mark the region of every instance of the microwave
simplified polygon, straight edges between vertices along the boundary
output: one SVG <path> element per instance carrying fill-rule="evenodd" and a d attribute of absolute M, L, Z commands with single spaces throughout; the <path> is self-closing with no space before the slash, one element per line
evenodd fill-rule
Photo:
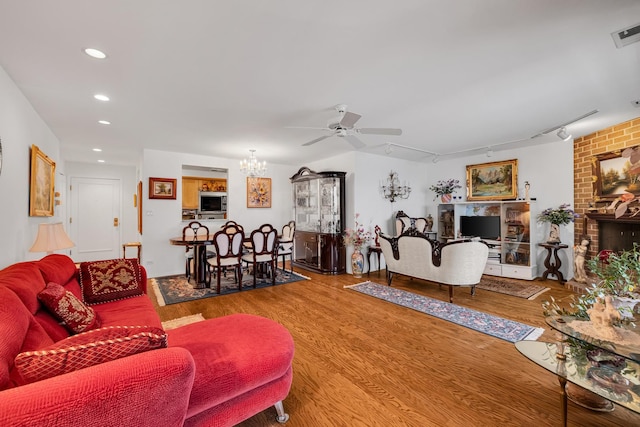
<path fill-rule="evenodd" d="M 199 191 L 198 210 L 198 214 L 219 214 L 227 212 L 227 193 L 223 192 L 213 192 Z"/>

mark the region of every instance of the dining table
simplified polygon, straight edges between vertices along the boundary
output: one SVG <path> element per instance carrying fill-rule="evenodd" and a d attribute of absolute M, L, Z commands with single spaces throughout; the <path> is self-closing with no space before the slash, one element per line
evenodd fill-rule
<path fill-rule="evenodd" d="M 203 289 L 207 287 L 206 279 L 207 269 L 206 245 L 212 245 L 214 240 L 214 234 L 210 234 L 206 235 L 191 236 L 185 239 L 183 236 L 171 238 L 170 243 L 171 245 L 184 246 L 193 246 L 194 250 L 194 275 L 195 284 L 194 288 L 199 289 Z"/>

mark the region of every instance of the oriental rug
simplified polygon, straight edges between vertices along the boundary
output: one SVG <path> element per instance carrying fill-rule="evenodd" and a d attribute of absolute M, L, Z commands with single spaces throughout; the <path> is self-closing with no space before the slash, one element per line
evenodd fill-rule
<path fill-rule="evenodd" d="M 408 308 L 490 335 L 513 343 L 522 340 L 535 340 L 543 334 L 544 328 L 538 328 L 514 321 L 435 299 L 388 286 L 370 282 L 364 282 L 356 285 L 344 286 L 346 288 Z"/>
<path fill-rule="evenodd" d="M 233 272 L 229 272 L 226 277 L 221 277 L 221 293 L 217 294 L 215 289 L 216 285 L 215 278 L 212 278 L 211 283 L 212 288 L 198 289 L 194 288 L 193 280 L 188 282 L 184 275 L 169 276 L 153 278 L 149 279 L 149 286 L 153 288 L 160 306 L 168 305 L 222 295 L 226 295 L 239 292 L 239 287 L 234 278 Z M 294 272 L 286 271 L 276 268 L 276 285 L 280 285 L 303 280 L 310 280 L 310 278 L 301 275 Z M 244 273 L 242 280 L 242 291 L 253 290 L 253 275 Z M 258 289 L 272 286 L 270 278 L 258 278 L 256 289 Z"/>
<path fill-rule="evenodd" d="M 504 294 L 527 299 L 529 300 L 533 300 L 550 289 L 535 284 L 530 281 L 506 278 L 487 275 L 483 275 L 480 282 L 476 287 L 481 289 Z"/>
<path fill-rule="evenodd" d="M 205 320 L 201 313 L 196 313 L 198 314 L 190 315 L 186 316 L 166 321 L 162 322 L 162 326 L 164 330 L 168 330 L 173 329 L 189 324 Z"/>

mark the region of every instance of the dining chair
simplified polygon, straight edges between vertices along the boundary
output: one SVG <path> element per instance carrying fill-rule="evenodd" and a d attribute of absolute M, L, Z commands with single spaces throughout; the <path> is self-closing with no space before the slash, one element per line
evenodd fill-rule
<path fill-rule="evenodd" d="M 252 231 L 250 236 L 251 250 L 242 256 L 242 261 L 252 264 L 253 268 L 253 286 L 256 287 L 257 282 L 256 278 L 260 271 L 264 273 L 266 265 L 270 271 L 272 281 L 272 285 L 275 285 L 276 277 L 276 268 L 278 253 L 278 239 L 277 232 L 273 226 L 269 224 L 264 224 L 257 229 Z"/>
<path fill-rule="evenodd" d="M 216 292 L 220 294 L 221 282 L 220 284 L 222 270 L 233 267 L 234 269 L 236 281 L 239 285 L 239 290 L 242 290 L 242 261 L 244 232 L 238 229 L 234 232 L 230 232 L 230 230 L 222 229 L 215 234 L 213 238 L 213 242 L 215 250 L 215 256 L 207 260 L 209 267 L 209 273 L 208 286 L 211 287 L 211 269 L 215 270 L 217 285 Z"/>
<path fill-rule="evenodd" d="M 190 241 L 202 236 L 208 236 L 209 232 L 208 227 L 197 221 L 191 221 L 188 225 L 183 228 L 182 235 L 183 241 Z M 194 259 L 195 251 L 193 245 L 187 245 L 185 248 L 185 274 L 187 278 L 189 282 L 191 275 L 191 264 Z M 208 259 L 214 257 L 215 253 L 206 249 L 206 258 Z"/>
<path fill-rule="evenodd" d="M 290 258 L 290 268 L 293 273 L 293 256 L 294 238 L 296 225 L 295 221 L 292 220 L 285 224 L 282 229 L 282 233 L 279 239 L 278 251 L 278 255 L 282 257 L 282 270 L 286 272 L 285 266 L 285 262 L 287 254 Z"/>

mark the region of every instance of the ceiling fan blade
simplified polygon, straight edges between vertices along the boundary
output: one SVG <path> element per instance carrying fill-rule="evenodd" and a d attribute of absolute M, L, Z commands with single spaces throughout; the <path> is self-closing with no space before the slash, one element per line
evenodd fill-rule
<path fill-rule="evenodd" d="M 361 115 L 349 112 L 345 112 L 343 117 L 340 122 L 341 127 L 346 128 L 352 128 L 357 121 L 361 118 Z"/>
<path fill-rule="evenodd" d="M 400 129 L 388 128 L 359 128 L 357 131 L 362 134 L 367 134 L 390 135 L 394 135 L 398 136 L 402 134 L 402 130 Z"/>
<path fill-rule="evenodd" d="M 353 147 L 357 149 L 362 148 L 366 146 L 362 141 L 355 136 L 353 135 L 348 135 L 344 137 Z"/>
<path fill-rule="evenodd" d="M 332 136 L 333 135 L 325 135 L 310 141 L 301 145 L 305 146 L 309 146 L 323 140 L 328 138 Z"/>
<path fill-rule="evenodd" d="M 286 126 L 285 129 L 298 129 L 317 130 L 327 130 L 327 127 L 313 127 L 295 126 Z"/>

